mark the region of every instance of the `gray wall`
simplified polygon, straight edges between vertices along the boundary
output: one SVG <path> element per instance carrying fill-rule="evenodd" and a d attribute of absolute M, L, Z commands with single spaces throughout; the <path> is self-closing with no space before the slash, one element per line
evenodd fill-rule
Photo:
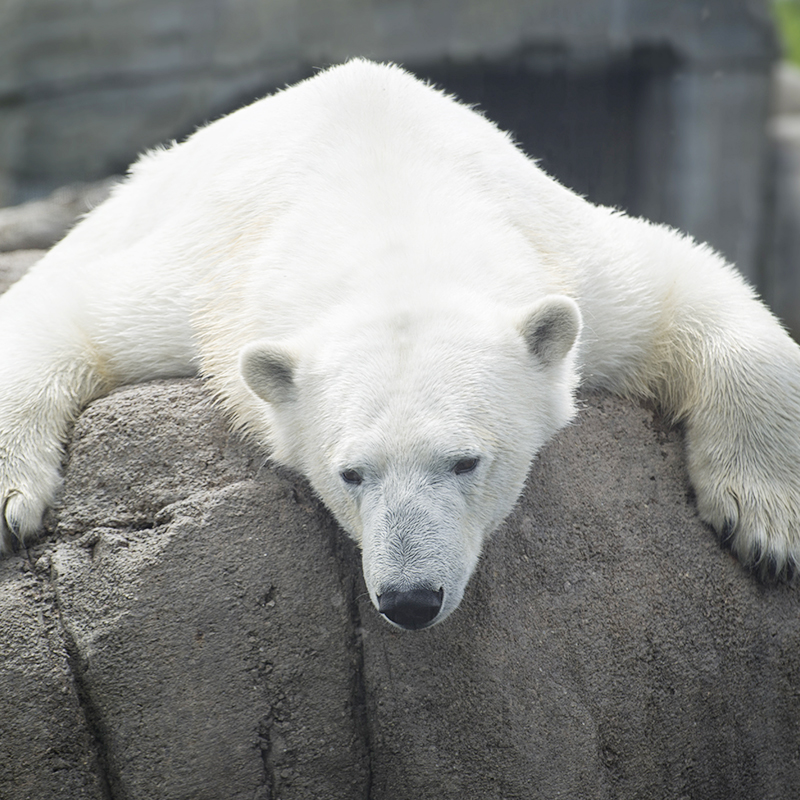
<path fill-rule="evenodd" d="M 526 150 L 570 186 L 594 199 L 676 225 L 717 246 L 751 278 L 758 279 L 766 171 L 766 137 L 770 70 L 776 51 L 767 0 L 397 0 L 351 0 L 333 3 L 320 0 L 122 0 L 107 4 L 81 0 L 29 0 L 0 4 L 0 204 L 18 203 L 73 180 L 92 180 L 123 169 L 144 148 L 190 132 L 197 124 L 325 65 L 356 55 L 399 61 L 485 108 L 502 126 L 514 130 Z"/>

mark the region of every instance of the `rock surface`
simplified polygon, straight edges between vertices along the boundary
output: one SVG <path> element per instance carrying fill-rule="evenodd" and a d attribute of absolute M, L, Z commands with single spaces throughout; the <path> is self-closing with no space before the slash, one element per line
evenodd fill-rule
<path fill-rule="evenodd" d="M 602 394 L 586 398 L 580 418 L 540 454 L 517 510 L 490 542 L 461 608 L 442 625 L 420 633 L 399 633 L 380 619 L 365 595 L 357 552 L 299 477 L 265 466 L 262 452 L 232 435 L 200 381 L 184 380 L 125 388 L 92 404 L 75 425 L 62 499 L 48 518 L 49 537 L 0 565 L 0 703 L 0 797 L 210 799 L 372 798 L 678 798 L 784 800 L 800 788 L 800 599 L 792 586 L 762 586 L 742 570 L 698 520 L 687 494 L 679 433 L 667 430 L 646 410 Z"/>
<path fill-rule="evenodd" d="M 48 249 L 65 236 L 81 216 L 87 213 L 107 198 L 111 190 L 121 178 L 113 177 L 102 181 L 69 185 L 55 190 L 47 198 L 0 209 L 0 252 L 18 251 L 22 249 Z"/>
<path fill-rule="evenodd" d="M 0 252 L 0 293 L 4 292 L 15 282 L 37 261 L 44 255 L 45 250 L 29 249 L 6 253 Z M 2 228 L 0 225 L 0 234 L 2 234 Z"/>

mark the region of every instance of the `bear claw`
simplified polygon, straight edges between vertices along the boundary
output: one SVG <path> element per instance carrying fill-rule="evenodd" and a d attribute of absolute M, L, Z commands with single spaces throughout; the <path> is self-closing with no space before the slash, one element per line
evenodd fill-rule
<path fill-rule="evenodd" d="M 726 519 L 723 524 L 719 532 L 721 543 L 726 546 L 730 544 L 733 538 L 734 532 L 736 525 L 736 521 L 732 519 Z"/>
<path fill-rule="evenodd" d="M 6 531 L 12 535 L 14 539 L 19 540 L 21 529 L 21 521 L 13 511 L 13 499 L 21 495 L 17 490 L 12 490 L 6 494 L 3 500 L 2 509 L 2 523 Z"/>

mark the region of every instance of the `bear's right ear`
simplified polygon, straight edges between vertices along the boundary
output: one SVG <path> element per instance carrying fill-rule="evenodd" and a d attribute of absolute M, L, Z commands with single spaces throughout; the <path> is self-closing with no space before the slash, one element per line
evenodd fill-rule
<path fill-rule="evenodd" d="M 519 325 L 520 330 L 530 352 L 545 368 L 553 365 L 565 358 L 577 340 L 582 324 L 581 315 L 576 303 L 566 296 L 548 295 L 525 313 Z"/>
<path fill-rule="evenodd" d="M 271 341 L 256 341 L 245 346 L 240 353 L 239 366 L 242 377 L 249 388 L 259 397 L 269 403 L 278 404 L 289 402 L 296 398 L 296 387 L 294 380 L 296 365 L 296 357 L 284 347 Z"/>

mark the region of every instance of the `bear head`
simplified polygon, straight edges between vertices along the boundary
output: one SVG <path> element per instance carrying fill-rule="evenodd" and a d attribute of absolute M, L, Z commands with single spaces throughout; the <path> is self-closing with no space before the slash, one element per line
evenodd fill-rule
<path fill-rule="evenodd" d="M 576 304 L 567 297 L 550 295 L 526 308 L 513 310 L 424 307 L 379 309 L 343 308 L 292 340 L 258 340 L 244 347 L 240 356 L 240 372 L 249 389 L 270 408 L 269 438 L 275 459 L 303 473 L 337 520 L 361 547 L 364 577 L 373 605 L 392 623 L 407 630 L 428 627 L 446 618 L 459 604 L 486 539 L 509 514 L 521 492 L 531 462 L 544 443 L 574 415 L 575 348 L 582 320 Z"/>

